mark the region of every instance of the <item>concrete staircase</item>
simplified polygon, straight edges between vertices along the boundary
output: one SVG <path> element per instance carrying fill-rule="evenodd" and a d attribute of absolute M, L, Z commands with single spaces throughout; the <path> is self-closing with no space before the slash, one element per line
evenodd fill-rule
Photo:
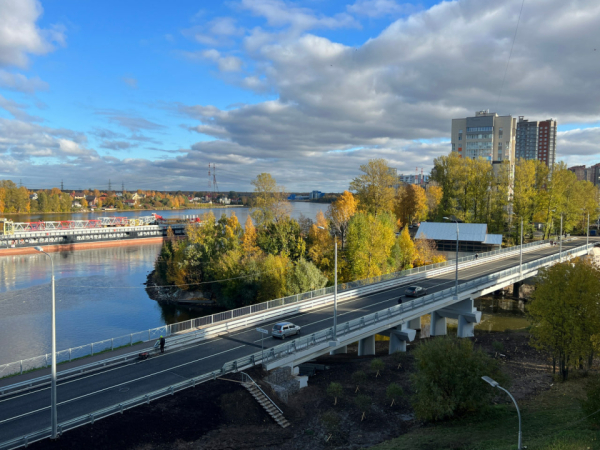
<path fill-rule="evenodd" d="M 283 428 L 287 428 L 290 424 L 285 418 L 282 413 L 272 400 L 268 398 L 256 384 L 252 382 L 244 382 L 242 384 L 255 399 L 265 410 L 273 419 L 277 423 Z"/>

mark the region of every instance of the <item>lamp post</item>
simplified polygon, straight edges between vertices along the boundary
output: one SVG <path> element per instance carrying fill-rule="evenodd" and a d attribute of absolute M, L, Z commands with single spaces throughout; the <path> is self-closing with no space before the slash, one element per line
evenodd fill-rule
<path fill-rule="evenodd" d="M 482 376 L 481 378 L 493 387 L 497 388 L 507 393 L 512 400 L 516 408 L 518 415 L 519 422 L 518 443 L 518 450 L 522 450 L 522 442 L 521 421 L 521 417 L 519 408 L 516 401 L 509 391 L 503 388 L 494 380 L 487 376 Z"/>
<path fill-rule="evenodd" d="M 455 281 L 455 294 L 458 299 L 458 277 L 459 259 L 458 255 L 459 245 L 459 230 L 458 221 L 455 219 L 451 219 L 447 217 L 444 217 L 445 220 L 452 221 L 456 223 L 456 260 Z"/>
<path fill-rule="evenodd" d="M 562 262 L 562 242 L 563 238 L 562 234 L 563 224 L 563 214 L 561 211 L 561 221 L 560 230 L 559 249 L 559 262 Z M 556 209 L 554 209 L 550 211 L 555 213 Z M 554 223 L 553 220 L 552 223 Z"/>
<path fill-rule="evenodd" d="M 335 260 L 334 267 L 334 306 L 333 327 L 333 341 L 337 341 L 337 239 L 334 233 L 334 247 L 335 251 L 334 262 Z M 319 226 L 316 227 L 320 229 L 327 231 L 325 227 Z"/>
<path fill-rule="evenodd" d="M 56 382 L 57 378 L 56 365 L 56 327 L 55 318 L 56 314 L 55 299 L 55 281 L 53 261 L 49 254 L 44 251 L 42 247 L 36 245 L 35 250 L 44 254 L 51 260 L 52 274 L 51 282 L 52 294 L 52 312 L 51 325 L 52 345 L 51 368 L 51 439 L 57 439 L 57 395 Z"/>

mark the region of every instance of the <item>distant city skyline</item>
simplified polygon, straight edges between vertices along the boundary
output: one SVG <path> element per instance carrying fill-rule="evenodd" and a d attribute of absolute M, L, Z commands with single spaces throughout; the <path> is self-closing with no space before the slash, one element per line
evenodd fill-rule
<path fill-rule="evenodd" d="M 484 2 L 474 0 L 436 1 L 352 0 L 345 2 L 246 0 L 201 5 L 191 0 L 167 4 L 158 0 L 148 2 L 0 0 L 0 178 L 37 188 L 61 185 L 102 189 L 109 181 L 141 189 L 201 191 L 208 189 L 208 163 L 215 164 L 221 191 L 252 191 L 250 181 L 262 172 L 269 172 L 291 192 L 342 192 L 370 158 L 385 158 L 398 172 L 409 176 L 422 167 L 428 175 L 434 158 L 451 152 L 451 120 L 488 109 L 504 116 L 557 120 L 556 159 L 570 166 L 595 164 L 600 142 L 600 47 L 591 40 L 600 26 L 600 5 L 594 0 L 582 0 L 574 9 L 570 1 L 525 2 L 508 68 L 508 61 L 522 1 Z"/>

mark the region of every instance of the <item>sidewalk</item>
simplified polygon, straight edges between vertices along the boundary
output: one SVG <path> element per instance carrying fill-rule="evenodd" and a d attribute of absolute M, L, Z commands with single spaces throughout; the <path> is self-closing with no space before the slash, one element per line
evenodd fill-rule
<path fill-rule="evenodd" d="M 115 350 L 86 357 L 69 362 L 61 363 L 57 365 L 57 370 L 58 374 L 65 370 L 84 366 L 96 362 L 135 352 L 140 352 L 153 346 L 155 341 L 151 341 L 143 342 Z M 50 375 L 51 371 L 51 367 L 49 366 L 46 368 L 42 368 L 27 373 L 10 376 L 6 378 L 0 379 L 0 388 L 14 384 L 35 379 L 46 375 Z"/>

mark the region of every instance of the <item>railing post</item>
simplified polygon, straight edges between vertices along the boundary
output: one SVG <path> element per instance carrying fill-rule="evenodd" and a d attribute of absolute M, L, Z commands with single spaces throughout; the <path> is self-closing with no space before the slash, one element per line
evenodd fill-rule
<path fill-rule="evenodd" d="M 149 328 L 148 333 L 148 341 L 152 340 L 151 339 L 151 332 Z"/>
<path fill-rule="evenodd" d="M 132 346 L 132 334 L 130 334 L 130 346 Z"/>
<path fill-rule="evenodd" d="M 69 360 L 71 363 L 72 357 L 72 348 L 70 348 L 69 351 Z"/>
<path fill-rule="evenodd" d="M 114 350 L 114 338 L 111 338 L 111 351 Z"/>
<path fill-rule="evenodd" d="M 20 364 L 20 374 L 23 374 L 23 362 L 21 359 Z"/>
<path fill-rule="evenodd" d="M 91 356 L 93 356 L 94 352 L 93 353 L 93 348 L 94 344 L 92 342 L 91 347 Z"/>
<path fill-rule="evenodd" d="M 48 354 L 45 354 L 45 367 L 49 366 L 48 365 Z"/>

